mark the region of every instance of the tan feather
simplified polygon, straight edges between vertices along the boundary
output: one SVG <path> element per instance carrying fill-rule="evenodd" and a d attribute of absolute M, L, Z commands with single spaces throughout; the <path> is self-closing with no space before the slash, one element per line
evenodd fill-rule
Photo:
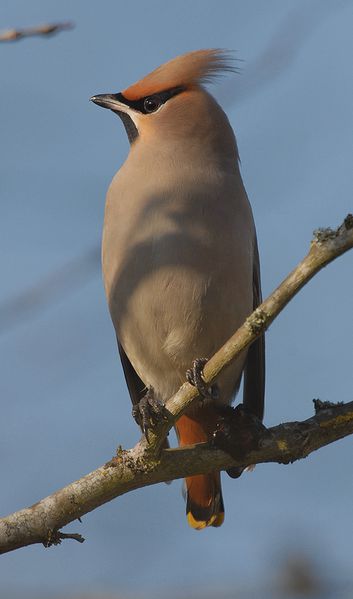
<path fill-rule="evenodd" d="M 135 100 L 159 92 L 179 87 L 187 87 L 209 83 L 219 76 L 227 72 L 236 72 L 237 70 L 234 64 L 234 59 L 229 52 L 219 49 L 205 49 L 187 53 L 177 57 L 160 66 L 140 80 L 122 92 L 124 96 L 129 100 Z"/>

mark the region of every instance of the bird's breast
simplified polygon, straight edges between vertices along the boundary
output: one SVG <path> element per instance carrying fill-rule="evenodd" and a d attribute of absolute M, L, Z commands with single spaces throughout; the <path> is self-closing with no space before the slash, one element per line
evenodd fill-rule
<path fill-rule="evenodd" d="M 252 268 L 253 228 L 251 212 L 241 184 L 233 177 L 212 185 L 208 180 L 180 179 L 171 186 L 162 177 L 154 186 L 146 179 L 127 185 L 127 181 L 118 175 L 108 191 L 103 238 L 103 269 L 106 292 L 112 318 L 118 337 L 134 367 L 144 382 L 160 390 L 162 397 L 175 391 L 185 378 L 185 372 L 194 358 L 211 356 L 242 322 L 252 308 Z"/>

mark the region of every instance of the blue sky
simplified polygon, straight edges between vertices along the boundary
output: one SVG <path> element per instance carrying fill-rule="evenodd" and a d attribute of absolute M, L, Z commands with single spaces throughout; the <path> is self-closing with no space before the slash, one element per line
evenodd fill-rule
<path fill-rule="evenodd" d="M 240 74 L 211 89 L 227 111 L 237 136 L 244 180 L 253 208 L 259 237 L 264 295 L 270 292 L 305 253 L 314 228 L 338 225 L 353 208 L 352 130 L 353 126 L 352 34 L 353 6 L 348 0 L 300 2 L 284 0 L 219 2 L 203 1 L 104 3 L 4 0 L 2 6 L 0 27 L 24 26 L 59 20 L 73 20 L 77 28 L 49 39 L 31 39 L 1 45 L 0 265 L 2 277 L 0 323 L 8 322 L 5 310 L 17 296 L 99 245 L 107 185 L 128 152 L 128 143 L 120 121 L 87 101 L 95 93 L 118 92 L 172 56 L 194 49 L 213 47 L 231 48 L 242 61 Z M 166 588 L 183 598 L 196 591 L 257 585 L 276 576 L 283 555 L 300 550 L 315 554 L 331 577 L 348 577 L 352 569 L 352 512 L 353 490 L 350 462 L 352 440 L 348 438 L 291 466 L 265 465 L 237 481 L 224 477 L 226 520 L 223 528 L 196 533 L 187 527 L 180 481 L 132 492 L 67 527 L 86 536 L 85 544 L 70 543 L 48 550 L 36 545 L 2 557 L 0 565 L 0 593 L 78 592 L 101 590 L 137 597 L 164 596 Z M 75 272 L 41 309 L 16 313 L 0 337 L 2 419 L 0 424 L 1 514 L 6 514 L 34 502 L 106 461 L 119 443 L 128 448 L 138 440 L 138 430 L 131 417 L 130 402 L 121 371 L 97 261 L 92 261 L 86 271 Z M 317 276 L 274 323 L 267 336 L 267 396 L 265 423 L 271 425 L 287 420 L 308 418 L 312 413 L 311 398 L 347 401 L 352 399 L 353 327 L 351 313 L 353 291 L 352 254 L 347 254 Z"/>

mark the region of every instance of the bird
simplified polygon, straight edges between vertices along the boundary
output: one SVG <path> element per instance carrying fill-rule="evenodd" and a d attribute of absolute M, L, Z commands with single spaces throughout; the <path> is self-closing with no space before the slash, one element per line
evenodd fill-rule
<path fill-rule="evenodd" d="M 202 381 L 202 367 L 261 302 L 260 264 L 253 214 L 242 180 L 236 138 L 226 114 L 205 86 L 234 69 L 231 53 L 218 49 L 203 49 L 186 53 L 166 62 L 121 92 L 95 95 L 91 99 L 94 103 L 115 113 L 123 122 L 130 144 L 128 157 L 113 178 L 107 192 L 102 241 L 102 268 L 106 296 L 117 339 L 119 352 L 136 420 L 146 434 L 166 402 L 187 379 L 198 388 L 201 397 L 175 423 L 179 447 L 210 441 L 223 408 L 230 406 L 237 393 L 243 376 L 243 407 L 262 421 L 264 404 L 265 362 L 264 335 L 260 337 L 219 375 L 216 386 L 209 388 Z M 219 471 L 186 478 L 186 511 L 188 524 L 196 530 L 220 526 L 225 518 Z M 235 478 L 241 474 L 242 468 L 227 472 Z"/>

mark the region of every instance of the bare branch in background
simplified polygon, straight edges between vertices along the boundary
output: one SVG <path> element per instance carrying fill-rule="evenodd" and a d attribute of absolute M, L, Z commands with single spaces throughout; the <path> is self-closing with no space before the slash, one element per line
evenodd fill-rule
<path fill-rule="evenodd" d="M 254 61 L 245 64 L 241 72 L 241 77 L 236 76 L 229 79 L 222 84 L 216 94 L 218 100 L 225 109 L 235 104 L 238 106 L 243 101 L 263 90 L 288 71 L 310 37 L 318 26 L 331 14 L 348 5 L 347 0 L 341 0 L 335 3 L 315 3 L 311 5 L 311 10 L 307 10 L 308 7 L 301 4 L 292 10 L 283 18 L 278 27 L 271 37 L 268 44 Z"/>
<path fill-rule="evenodd" d="M 83 539 L 77 533 L 63 533 L 58 529 L 120 495 L 141 487 L 192 475 L 267 462 L 288 463 L 306 456 L 317 449 L 353 433 L 353 402 L 343 405 L 315 400 L 316 415 L 305 422 L 291 422 L 267 429 L 258 421 L 254 420 L 239 407 L 234 410 L 230 408 L 226 418 L 220 419 L 214 445 L 204 444 L 160 451 L 164 439 L 176 421 L 197 397 L 197 389 L 186 382 L 174 396 L 168 400 L 165 407 L 167 419 L 149 431 L 149 444 L 144 437 L 132 450 L 119 449 L 116 456 L 105 465 L 28 508 L 22 510 L 0 520 L 0 554 L 34 543 L 55 544 L 65 538 Z M 267 328 L 295 295 L 313 276 L 329 263 L 353 247 L 353 215 L 348 215 L 338 230 L 326 229 L 317 230 L 307 255 L 279 286 L 248 318 L 244 324 L 207 363 L 204 372 L 205 383 L 211 384 L 222 370 L 228 365 Z"/>
<path fill-rule="evenodd" d="M 0 32 L 0 42 L 17 41 L 26 37 L 41 36 L 50 36 L 59 32 L 66 30 L 70 30 L 74 28 L 74 23 L 70 22 L 63 22 L 59 23 L 51 24 L 46 24 L 38 26 L 19 29 L 11 29 Z"/>
<path fill-rule="evenodd" d="M 100 247 L 96 246 L 89 249 L 80 256 L 73 259 L 66 264 L 53 271 L 32 287 L 4 301 L 0 305 L 0 334 L 3 334 L 15 328 L 24 321 L 27 321 L 39 314 L 43 314 L 47 307 L 56 303 L 62 298 L 66 296 L 69 288 L 71 293 L 80 288 L 91 280 L 93 276 L 99 274 L 100 260 Z"/>

